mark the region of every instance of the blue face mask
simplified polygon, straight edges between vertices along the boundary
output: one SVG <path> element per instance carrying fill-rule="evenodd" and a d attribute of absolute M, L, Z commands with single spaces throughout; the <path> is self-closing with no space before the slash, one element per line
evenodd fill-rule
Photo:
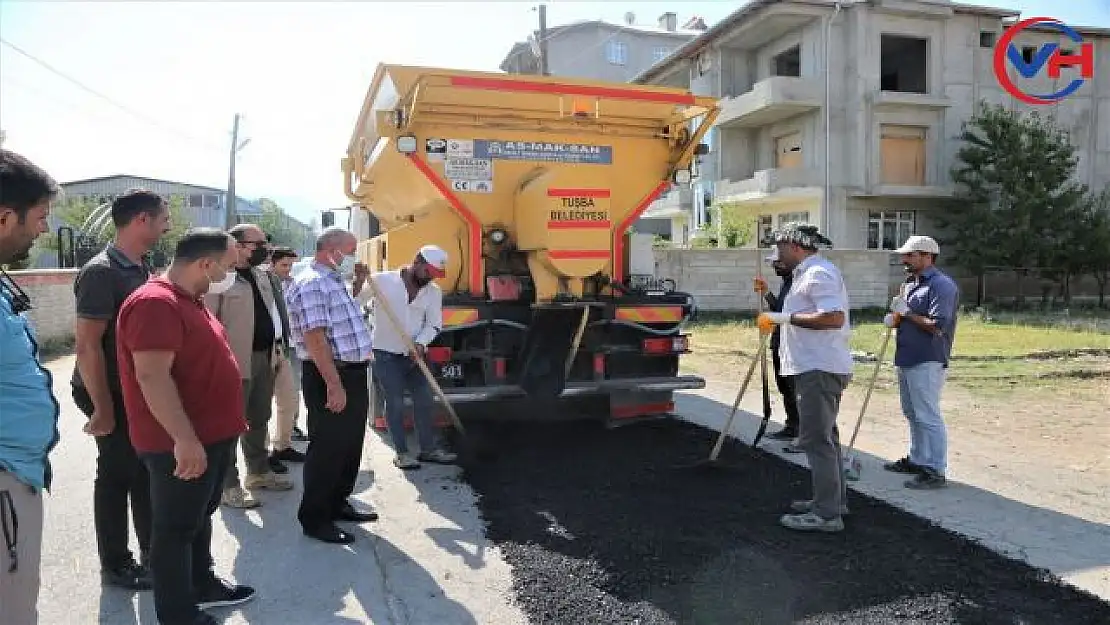
<path fill-rule="evenodd" d="M 356 260 L 353 255 L 345 255 L 337 267 L 337 271 L 342 275 L 349 275 L 353 273 Z"/>

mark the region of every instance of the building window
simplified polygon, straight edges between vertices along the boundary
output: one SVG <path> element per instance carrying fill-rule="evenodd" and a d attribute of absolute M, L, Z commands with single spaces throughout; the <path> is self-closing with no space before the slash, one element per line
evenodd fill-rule
<path fill-rule="evenodd" d="M 915 230 L 916 213 L 912 211 L 869 211 L 867 245 L 868 249 L 894 250 L 899 248 L 903 242 L 909 238 Z"/>
<path fill-rule="evenodd" d="M 757 235 L 758 237 L 757 246 L 764 247 L 770 246 L 772 241 L 773 228 L 771 215 L 760 215 L 758 218 Z"/>
<path fill-rule="evenodd" d="M 628 47 L 626 43 L 617 41 L 610 41 L 607 47 L 607 58 L 609 63 L 615 65 L 627 65 Z"/>
<path fill-rule="evenodd" d="M 203 208 L 204 204 L 204 196 L 201 194 L 190 194 L 188 197 L 188 207 L 193 208 Z"/>
<path fill-rule="evenodd" d="M 794 46 L 791 48 L 782 52 L 774 57 L 771 62 L 771 74 L 774 76 L 783 76 L 800 77 L 800 46 Z"/>
<path fill-rule="evenodd" d="M 652 53 L 653 59 L 653 63 L 657 63 L 661 61 L 667 57 L 670 53 L 670 49 L 666 47 L 654 47 Z"/>
<path fill-rule="evenodd" d="M 1028 64 L 1032 62 L 1037 52 L 1037 48 L 1032 46 L 1023 46 L 1021 49 L 1021 53 L 1024 63 Z"/>
<path fill-rule="evenodd" d="M 993 48 L 996 42 L 996 33 L 991 31 L 981 31 L 979 34 L 979 46 L 982 48 Z"/>
<path fill-rule="evenodd" d="M 809 223 L 809 211 L 801 211 L 799 212 L 788 212 L 779 214 L 777 218 L 778 227 L 781 228 L 787 224 L 792 223 Z"/>
<path fill-rule="evenodd" d="M 881 128 L 880 148 L 881 184 L 905 186 L 924 186 L 926 182 L 926 127 L 883 124 Z"/>
<path fill-rule="evenodd" d="M 880 35 L 880 54 L 881 90 L 886 91 L 927 94 L 928 78 L 928 41 L 923 38 L 893 35 Z"/>
<path fill-rule="evenodd" d="M 803 167 L 803 158 L 800 132 L 775 138 L 776 146 L 776 168 L 781 169 L 790 169 Z"/>

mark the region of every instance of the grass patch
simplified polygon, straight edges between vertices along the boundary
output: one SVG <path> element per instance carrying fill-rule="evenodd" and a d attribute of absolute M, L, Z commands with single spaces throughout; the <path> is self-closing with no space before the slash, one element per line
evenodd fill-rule
<path fill-rule="evenodd" d="M 1048 388 L 1060 387 L 1072 379 L 1104 380 L 1110 385 L 1110 327 L 1103 329 L 1104 316 L 1083 317 L 1071 315 L 1054 323 L 1052 316 L 1040 315 L 966 313 L 961 315 L 957 328 L 949 380 L 958 384 L 975 387 L 1010 386 L 1017 384 Z M 689 327 L 693 352 L 684 358 L 683 367 L 697 374 L 709 377 L 737 377 L 758 347 L 759 336 L 752 316 L 704 316 Z M 886 328 L 879 322 L 883 311 L 862 311 L 853 314 L 852 351 L 862 354 L 878 354 Z M 856 369 L 857 375 L 869 375 L 873 364 L 859 363 Z M 894 355 L 893 339 L 886 355 L 888 366 Z"/>

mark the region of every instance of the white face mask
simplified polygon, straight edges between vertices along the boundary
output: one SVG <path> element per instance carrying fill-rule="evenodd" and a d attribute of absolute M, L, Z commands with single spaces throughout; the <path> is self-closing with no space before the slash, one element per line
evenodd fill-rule
<path fill-rule="evenodd" d="M 210 283 L 208 292 L 214 294 L 221 294 L 226 292 L 234 285 L 236 274 L 234 271 L 227 271 L 224 279 L 220 281 L 215 281 L 209 275 Z"/>
<path fill-rule="evenodd" d="M 341 275 L 345 276 L 353 273 L 356 260 L 354 255 L 341 254 L 341 260 L 337 261 L 333 258 L 333 262 L 335 262 L 335 270 Z"/>

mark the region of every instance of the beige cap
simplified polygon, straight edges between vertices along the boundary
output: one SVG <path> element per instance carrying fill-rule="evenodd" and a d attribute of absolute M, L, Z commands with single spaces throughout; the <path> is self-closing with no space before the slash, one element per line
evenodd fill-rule
<path fill-rule="evenodd" d="M 909 237 L 903 245 L 894 252 L 898 254 L 907 254 L 915 252 L 920 252 L 938 255 L 940 254 L 939 246 L 933 238 L 922 235 L 914 235 Z"/>

